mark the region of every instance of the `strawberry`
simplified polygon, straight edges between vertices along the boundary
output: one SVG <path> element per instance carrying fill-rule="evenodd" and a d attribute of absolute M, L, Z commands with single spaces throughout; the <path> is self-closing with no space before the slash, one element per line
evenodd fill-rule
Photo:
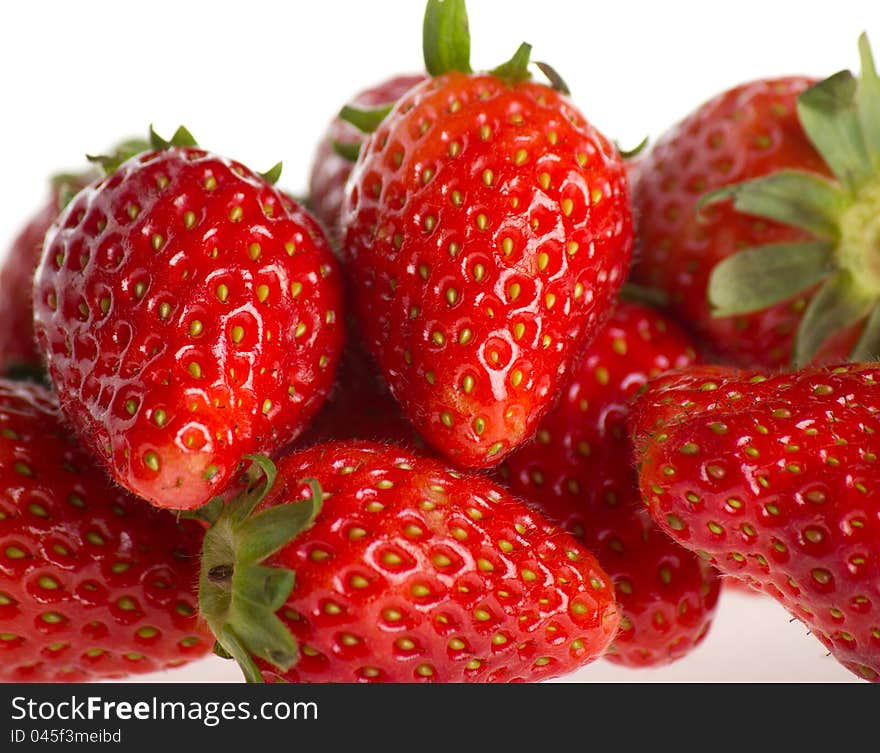
<path fill-rule="evenodd" d="M 499 470 L 510 490 L 535 504 L 548 518 L 561 524 L 595 553 L 613 581 L 622 614 L 620 630 L 606 658 L 630 666 L 661 665 L 682 657 L 703 639 L 709 629 L 718 599 L 720 581 L 714 569 L 661 532 L 644 511 L 631 459 L 632 449 L 625 423 L 631 399 L 647 380 L 668 369 L 688 367 L 697 358 L 690 339 L 673 321 L 641 304 L 622 301 L 579 359 L 557 405 L 540 423 L 536 436 L 506 459 Z"/>
<path fill-rule="evenodd" d="M 316 151 L 309 178 L 309 206 L 313 213 L 323 224 L 332 238 L 338 237 L 346 182 L 351 172 L 354 160 L 364 140 L 363 133 L 338 115 L 331 122 Z M 393 77 L 361 92 L 354 97 L 351 104 L 359 108 L 372 108 L 392 104 L 411 88 L 425 79 L 423 74 L 410 74 Z"/>
<path fill-rule="evenodd" d="M 436 461 L 390 446 L 358 441 L 330 443 L 279 458 L 277 469 L 260 458 L 266 476 L 228 506 L 213 502 L 204 512 L 217 522 L 206 535 L 200 585 L 200 606 L 222 647 L 241 663 L 249 680 L 376 682 L 498 682 L 540 680 L 569 672 L 602 654 L 617 629 L 618 615 L 610 580 L 585 548 L 484 477 L 459 474 Z"/>
<path fill-rule="evenodd" d="M 154 509 L 111 484 L 73 438 L 63 423 L 54 396 L 41 386 L 0 381 L 0 656 L 0 682 L 86 681 L 153 671 L 178 666 L 205 655 L 214 643 L 196 612 L 197 557 L 205 529 L 193 521 L 176 521 L 172 514 Z"/>
<path fill-rule="evenodd" d="M 343 248 L 355 287 L 355 310 L 365 341 L 396 399 L 427 443 L 462 467 L 492 467 L 528 437 L 551 406 L 577 353 L 596 331 L 623 279 L 630 258 L 632 234 L 625 170 L 618 152 L 572 105 L 557 74 L 541 63 L 557 89 L 529 80 L 529 45 L 522 45 L 512 60 L 487 74 L 471 74 L 464 2 L 429 0 L 425 20 L 424 53 L 430 79 L 410 90 L 377 126 L 364 113 L 357 121 L 376 128 L 364 144 L 350 180 L 343 222 L 346 232 Z"/>
<path fill-rule="evenodd" d="M 736 365 L 772 367 L 838 359 L 868 360 L 880 354 L 880 276 L 877 254 L 880 208 L 880 83 L 865 35 L 860 39 L 861 79 L 845 70 L 815 85 L 804 77 L 761 81 L 735 88 L 701 107 L 664 137 L 639 164 L 632 194 L 639 217 L 639 260 L 632 273 L 635 280 L 669 291 L 682 321 L 689 322 L 721 358 Z"/>
<path fill-rule="evenodd" d="M 693 368 L 688 372 L 663 376 L 649 385 L 634 407 L 633 421 L 642 494 L 656 522 L 680 544 L 700 554 L 725 573 L 741 578 L 778 600 L 815 635 L 844 666 L 866 679 L 880 681 L 880 500 L 875 493 L 880 477 L 875 438 L 880 432 L 880 367 L 876 364 L 853 364 L 831 368 L 812 368 L 792 374 L 764 375 L 760 372 Z"/>
<path fill-rule="evenodd" d="M 49 231 L 35 282 L 35 329 L 64 411 L 86 445 L 122 486 L 163 508 L 190 509 L 202 505 L 229 483 L 244 453 L 275 450 L 297 437 L 329 392 L 342 341 L 341 289 L 335 261 L 317 222 L 264 179 L 241 164 L 198 148 L 182 128 L 173 143 L 157 141 L 156 148 L 126 161 L 108 177 L 77 194 Z"/>

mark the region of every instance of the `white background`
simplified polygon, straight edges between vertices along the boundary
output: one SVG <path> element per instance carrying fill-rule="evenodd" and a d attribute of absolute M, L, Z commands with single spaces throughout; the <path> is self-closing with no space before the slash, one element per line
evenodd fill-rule
<path fill-rule="evenodd" d="M 20 2 L 4 4 L 0 36 L 0 254 L 46 195 L 46 176 L 58 170 L 78 167 L 84 153 L 101 152 L 122 137 L 144 133 L 150 122 L 166 137 L 184 122 L 204 146 L 263 170 L 283 159 L 282 186 L 299 194 L 305 190 L 312 151 L 327 121 L 351 94 L 392 74 L 421 70 L 421 0 L 374 0 L 205 2 L 154 0 L 145 3 L 83 2 Z M 823 76 L 858 63 L 855 40 L 861 30 L 871 33 L 880 59 L 880 4 L 877 0 L 708 2 L 607 0 L 469 0 L 473 66 L 488 69 L 509 58 L 521 40 L 533 44 L 535 59 L 549 61 L 566 79 L 581 110 L 598 127 L 625 147 L 660 133 L 707 98 L 728 87 L 753 78 L 791 74 Z M 729 594 L 723 601 L 717 623 L 703 647 L 687 659 L 662 670 L 633 672 L 600 661 L 566 680 L 847 681 L 852 677 L 770 599 Z M 235 670 L 219 660 L 210 659 L 161 679 L 238 679 Z"/>

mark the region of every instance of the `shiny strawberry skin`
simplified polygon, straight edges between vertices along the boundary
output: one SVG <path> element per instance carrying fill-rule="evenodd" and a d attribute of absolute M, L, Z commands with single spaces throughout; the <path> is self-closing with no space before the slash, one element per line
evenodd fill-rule
<path fill-rule="evenodd" d="M 298 436 L 329 392 L 343 338 L 339 274 L 327 242 L 316 221 L 260 177 L 238 163 L 193 147 L 177 147 L 141 154 L 124 163 L 114 174 L 78 193 L 47 234 L 35 289 L 36 332 L 64 410 L 86 445 L 124 487 L 164 508 L 189 509 L 203 504 L 227 484 L 245 453 L 272 452 Z"/>
<path fill-rule="evenodd" d="M 355 285 L 357 320 L 391 390 L 426 442 L 461 467 L 492 467 L 530 435 L 557 395 L 575 356 L 599 326 L 626 273 L 631 251 L 632 230 L 625 170 L 616 151 L 561 94 L 536 83 L 506 84 L 494 76 L 447 73 L 413 88 L 397 105 L 365 144 L 349 184 L 343 223 L 347 231 L 344 249 Z"/>
<path fill-rule="evenodd" d="M 359 148 L 367 138 L 363 133 L 337 116 L 330 123 L 316 151 L 309 178 L 309 208 L 323 224 L 332 238 L 339 236 L 340 222 L 345 193 L 345 185 L 353 167 L 353 162 L 337 153 L 333 142 L 349 147 Z M 355 107 L 364 109 L 373 108 L 394 103 L 412 87 L 424 80 L 424 74 L 407 74 L 390 78 L 357 94 L 350 103 Z"/>
<path fill-rule="evenodd" d="M 279 480 L 263 505 L 268 507 L 310 494 L 303 477 L 317 478 L 327 498 L 314 526 L 279 551 L 266 564 L 296 571 L 295 588 L 280 615 L 300 643 L 301 659 L 282 679 L 294 681 L 396 682 L 504 682 L 540 680 L 569 672 L 599 656 L 613 637 L 619 620 L 610 581 L 588 550 L 485 478 L 464 476 L 431 459 L 392 447 L 364 442 L 324 444 L 278 460 Z M 281 677 L 266 666 L 264 674 L 267 680 Z"/>
<path fill-rule="evenodd" d="M 81 682 L 177 667 L 207 654 L 214 643 L 209 630 L 199 621 L 195 605 L 202 526 L 153 508 L 116 487 L 82 450 L 63 423 L 54 396 L 42 387 L 0 381 L 0 657 L 0 682 Z"/>
<path fill-rule="evenodd" d="M 796 103 L 798 95 L 815 82 L 808 78 L 792 77 L 751 82 L 731 89 L 704 104 L 669 131 L 632 168 L 633 207 L 637 217 L 636 252 L 632 280 L 670 293 L 674 314 L 703 340 L 703 347 L 720 360 L 745 367 L 777 367 L 789 364 L 794 335 L 811 292 L 755 313 L 719 318 L 713 317 L 707 299 L 708 278 L 717 263 L 748 246 L 806 240 L 809 236 L 796 228 L 738 213 L 729 202 L 715 204 L 698 211 L 698 202 L 708 191 L 786 169 L 797 169 L 829 176 L 829 170 L 806 136 L 797 117 Z M 844 359 L 851 343 L 842 341 L 822 354 L 825 359 Z"/>
<path fill-rule="evenodd" d="M 700 369 L 657 379 L 639 399 L 633 412 L 642 493 L 653 517 L 664 530 L 684 546 L 702 554 L 725 573 L 739 577 L 780 601 L 844 666 L 867 680 L 880 680 L 880 503 L 875 492 L 880 480 L 876 438 L 880 432 L 880 367 L 868 364 L 854 365 L 766 376 L 751 371 L 703 374 Z"/>
<path fill-rule="evenodd" d="M 52 197 L 45 205 L 27 224 L 14 240 L 0 270 L 0 352 L 0 375 L 22 367 L 39 370 L 41 360 L 34 337 L 32 292 L 34 272 L 39 261 L 44 235 L 58 213 L 57 202 Z"/>
<path fill-rule="evenodd" d="M 592 551 L 613 580 L 622 613 L 621 628 L 606 658 L 628 666 L 658 666 L 682 657 L 705 637 L 715 612 L 721 583 L 714 569 L 660 531 L 644 510 L 632 461 L 632 448 L 626 424 L 631 399 L 648 380 L 666 371 L 688 367 L 698 359 L 691 338 L 665 316 L 639 303 L 621 302 L 578 360 L 556 406 L 541 422 L 535 437 L 505 460 L 499 471 L 512 492 L 535 504 L 550 519 L 561 524 Z"/>

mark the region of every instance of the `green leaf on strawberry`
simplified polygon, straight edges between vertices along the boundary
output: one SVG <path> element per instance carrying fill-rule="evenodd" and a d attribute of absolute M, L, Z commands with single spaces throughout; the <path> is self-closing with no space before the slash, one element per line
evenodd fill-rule
<path fill-rule="evenodd" d="M 264 561 L 310 526 L 321 508 L 322 493 L 318 482 L 310 481 L 312 493 L 309 499 L 272 506 L 254 516 L 254 511 L 275 483 L 277 473 L 274 463 L 264 456 L 251 456 L 250 483 L 240 495 L 226 505 L 205 536 L 199 585 L 200 607 L 220 646 L 240 664 L 248 682 L 262 682 L 262 676 L 252 657 L 259 657 L 286 671 L 297 661 L 299 654 L 296 642 L 275 613 L 288 599 L 294 586 L 295 577 L 293 571 L 265 566 Z"/>
<path fill-rule="evenodd" d="M 845 70 L 805 90 L 798 99 L 798 117 L 806 134 L 833 173 L 833 179 L 798 170 L 785 170 L 713 191 L 704 198 L 704 204 L 730 199 L 738 211 L 808 231 L 811 240 L 750 247 L 721 261 L 712 272 L 707 293 L 716 315 L 722 317 L 759 311 L 821 284 L 800 320 L 792 356 L 794 365 L 808 364 L 835 333 L 866 321 L 880 307 L 880 83 L 866 35 L 861 35 L 859 42 L 862 72 L 858 79 Z M 850 357 L 866 358 L 880 356 L 880 332 L 866 327 Z"/>
<path fill-rule="evenodd" d="M 155 147 L 154 142 L 155 134 L 151 128 L 149 141 L 138 138 L 129 139 L 118 144 L 108 155 L 85 155 L 89 162 L 99 165 L 104 175 L 114 172 L 123 162 L 136 155 Z M 60 209 L 64 207 L 72 196 L 71 194 Z"/>
<path fill-rule="evenodd" d="M 393 103 L 370 109 L 358 108 L 350 105 L 346 105 L 339 111 L 339 117 L 344 121 L 355 127 L 362 133 L 366 134 L 374 132 L 393 107 Z"/>

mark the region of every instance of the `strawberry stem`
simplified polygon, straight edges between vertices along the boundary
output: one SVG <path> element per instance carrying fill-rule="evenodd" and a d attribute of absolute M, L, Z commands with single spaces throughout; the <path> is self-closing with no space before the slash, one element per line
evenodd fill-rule
<path fill-rule="evenodd" d="M 468 18 L 464 0 L 428 0 L 423 23 L 423 55 L 427 72 L 434 77 L 452 71 L 458 71 L 464 73 L 471 73 L 470 58 L 470 36 Z"/>
<path fill-rule="evenodd" d="M 453 71 L 472 73 L 470 58 L 471 42 L 465 0 L 428 0 L 423 23 L 423 54 L 427 72 L 434 77 Z M 530 64 L 531 45 L 522 43 L 511 59 L 492 70 L 491 73 L 511 85 L 529 80 L 531 75 L 528 69 Z M 566 95 L 570 94 L 569 88 L 559 73 L 550 65 L 544 62 L 534 63 L 547 78 L 552 88 Z"/>

